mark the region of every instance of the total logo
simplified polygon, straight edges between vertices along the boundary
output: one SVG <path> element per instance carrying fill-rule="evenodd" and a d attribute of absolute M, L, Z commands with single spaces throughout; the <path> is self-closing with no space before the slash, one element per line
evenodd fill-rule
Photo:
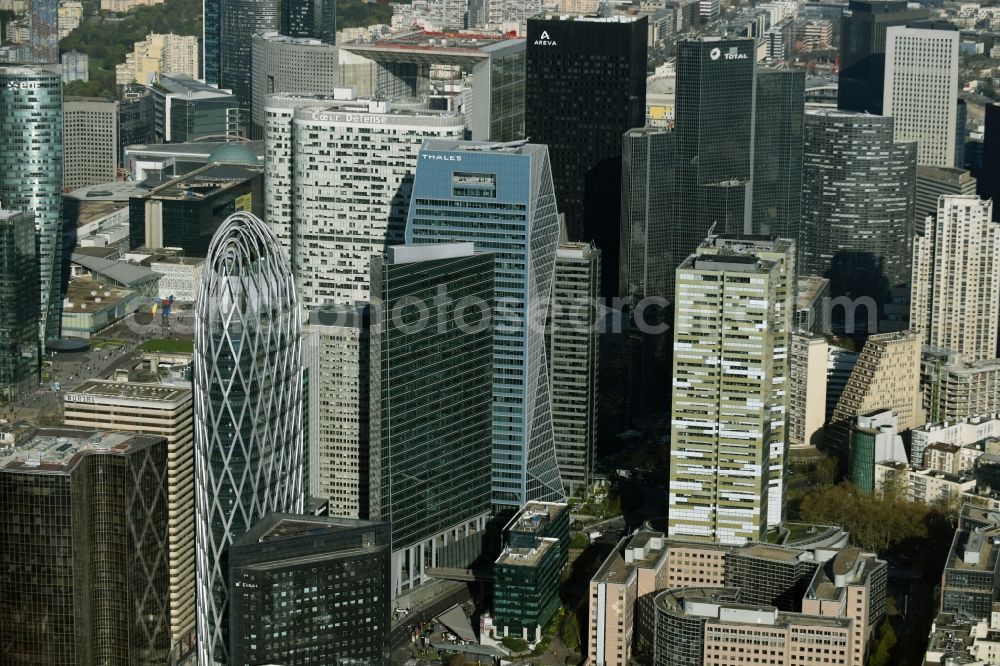
<path fill-rule="evenodd" d="M 534 41 L 534 45 L 541 46 L 556 46 L 557 42 L 551 38 L 547 31 L 543 30 L 539 38 Z"/>
<path fill-rule="evenodd" d="M 729 61 L 734 60 L 744 60 L 748 58 L 748 54 L 739 53 L 738 48 L 734 46 L 729 48 L 727 52 L 723 53 L 720 48 L 717 47 L 712 49 L 709 54 L 711 60 L 716 61 L 721 57 L 725 60 Z"/>

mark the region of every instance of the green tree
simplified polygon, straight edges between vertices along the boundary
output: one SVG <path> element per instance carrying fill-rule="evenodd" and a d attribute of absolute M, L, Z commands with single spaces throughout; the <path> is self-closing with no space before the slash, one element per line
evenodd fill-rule
<path fill-rule="evenodd" d="M 580 648 L 580 627 L 578 618 L 576 612 L 571 611 L 566 614 L 561 626 L 560 637 L 564 645 L 570 650 L 575 652 Z"/>
<path fill-rule="evenodd" d="M 891 623 L 888 619 L 884 619 L 879 629 L 875 645 L 869 657 L 868 666 L 888 666 L 891 652 L 897 641 L 896 635 Z"/>

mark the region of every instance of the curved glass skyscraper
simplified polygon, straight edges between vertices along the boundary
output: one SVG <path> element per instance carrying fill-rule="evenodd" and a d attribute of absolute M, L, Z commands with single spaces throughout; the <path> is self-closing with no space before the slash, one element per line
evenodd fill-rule
<path fill-rule="evenodd" d="M 228 602 L 224 554 L 228 546 L 268 512 L 302 512 L 302 380 L 300 346 L 301 321 L 291 273 L 273 233 L 259 218 L 240 211 L 230 216 L 217 231 L 210 245 L 197 301 L 194 366 L 196 445 L 196 551 L 198 664 L 227 664 Z"/>
<path fill-rule="evenodd" d="M 60 292 L 62 241 L 63 138 L 61 69 L 59 65 L 45 66 L 10 65 L 0 67 L 0 136 L 3 140 L 0 150 L 0 205 L 7 210 L 31 211 L 34 215 L 38 249 L 42 339 L 58 337 L 61 306 Z"/>

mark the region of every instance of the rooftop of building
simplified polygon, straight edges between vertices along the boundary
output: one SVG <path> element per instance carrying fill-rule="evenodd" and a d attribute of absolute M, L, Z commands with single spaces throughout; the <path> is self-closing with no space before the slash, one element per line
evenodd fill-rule
<path fill-rule="evenodd" d="M 64 194 L 64 198 L 90 202 L 123 202 L 127 205 L 129 197 L 148 191 L 148 186 L 142 182 L 128 181 L 115 181 L 112 182 L 86 186 Z"/>
<path fill-rule="evenodd" d="M 794 240 L 780 238 L 776 236 L 763 235 L 720 234 L 705 239 L 698 248 L 699 252 L 713 249 L 719 256 L 752 256 L 760 253 L 773 254 L 786 254 L 794 248 Z"/>
<path fill-rule="evenodd" d="M 63 313 L 83 313 L 99 311 L 112 307 L 131 293 L 129 290 L 108 286 L 96 281 L 90 277 L 80 277 L 69 281 L 62 308 Z"/>
<path fill-rule="evenodd" d="M 973 662 L 972 658 L 968 651 L 973 642 L 973 636 L 972 627 L 968 621 L 960 621 L 955 615 L 948 613 L 939 613 L 935 619 L 927 644 L 927 652 L 938 653 L 951 659 L 946 662 L 937 662 L 957 665 Z"/>
<path fill-rule="evenodd" d="M 63 101 L 66 103 L 95 103 L 112 105 L 116 105 L 118 103 L 113 99 L 105 97 L 92 96 L 64 96 Z"/>
<path fill-rule="evenodd" d="M 865 584 L 872 573 L 879 566 L 881 561 L 873 554 L 864 552 L 858 548 L 842 548 L 837 551 L 832 558 L 825 561 L 818 567 L 808 588 L 805 595 L 806 599 L 835 600 L 841 598 L 845 587 Z"/>
<path fill-rule="evenodd" d="M 977 571 L 984 572 L 991 571 L 996 564 L 994 560 L 995 550 L 1000 543 L 1000 525 L 993 523 L 988 523 L 984 526 L 976 525 L 961 527 L 957 529 L 953 538 L 945 568 L 962 571 Z"/>
<path fill-rule="evenodd" d="M 558 258 L 575 259 L 587 259 L 597 251 L 593 243 L 581 242 L 566 242 L 559 245 L 556 253 Z"/>
<path fill-rule="evenodd" d="M 501 565 L 532 567 L 538 565 L 547 554 L 558 546 L 559 540 L 555 538 L 543 538 L 535 540 L 535 546 L 530 548 L 512 547 L 505 547 L 496 561 L 496 564 Z"/>
<path fill-rule="evenodd" d="M 267 97 L 266 107 L 272 109 L 293 109 L 295 119 L 316 122 L 342 123 L 352 125 L 388 125 L 394 117 L 402 118 L 407 125 L 450 126 L 463 126 L 465 122 L 464 115 L 455 111 L 431 109 L 428 100 L 411 98 L 388 101 L 357 98 L 353 88 L 336 89 L 334 95 L 303 93 L 276 93 Z"/>
<path fill-rule="evenodd" d="M 738 602 L 739 588 L 690 587 L 666 590 L 657 594 L 653 602 L 658 609 L 674 615 L 686 615 L 690 617 L 699 617 L 714 624 L 739 625 L 747 625 L 755 627 L 767 627 L 808 626 L 842 630 L 850 628 L 852 620 L 847 617 L 823 616 L 781 612 L 775 606 L 743 604 Z"/>
<path fill-rule="evenodd" d="M 808 107 L 805 112 L 806 117 L 813 116 L 847 120 L 851 119 L 856 120 L 864 120 L 870 124 L 890 124 L 893 122 L 891 117 L 872 114 L 865 112 L 858 112 L 842 110 L 830 107 Z"/>
<path fill-rule="evenodd" d="M 975 180 L 968 170 L 954 167 L 927 165 L 917 165 L 917 178 L 925 178 L 940 181 L 948 181 L 958 183 Z"/>
<path fill-rule="evenodd" d="M 595 14 L 583 13 L 550 13 L 537 17 L 547 20 L 570 21 L 600 23 L 633 23 L 645 17 L 636 15 L 626 15 L 618 14 L 611 16 L 600 16 Z"/>
<path fill-rule="evenodd" d="M 0 447 L 5 446 L 18 445 L 31 436 L 37 429 L 37 424 L 24 420 L 9 421 L 0 419 Z"/>
<path fill-rule="evenodd" d="M 60 64 L 7 64 L 5 65 L 0 65 L 0 76 L 15 77 L 48 77 L 55 76 L 62 77 L 62 68 Z"/>
<path fill-rule="evenodd" d="M 421 149 L 421 153 L 440 152 L 457 152 L 491 154 L 538 155 L 547 149 L 546 145 L 529 143 L 525 140 L 520 140 L 502 143 L 451 139 L 428 139 Z"/>
<path fill-rule="evenodd" d="M 207 99 L 221 97 L 232 97 L 232 92 L 220 89 L 197 80 L 185 74 L 173 73 L 163 73 L 152 87 L 156 90 L 170 94 L 182 95 L 190 99 Z"/>
<path fill-rule="evenodd" d="M 415 30 L 386 35 L 378 38 L 373 42 L 342 43 L 339 48 L 379 62 L 399 62 L 450 65 L 468 65 L 489 58 L 491 54 L 509 49 L 524 50 L 525 40 L 507 33 L 495 32 L 435 32 Z"/>
<path fill-rule="evenodd" d="M 632 536 L 621 539 L 614 550 L 605 560 L 591 579 L 594 583 L 604 583 L 621 584 L 626 582 L 637 568 L 653 568 L 667 551 L 668 543 L 663 533 L 646 530 L 639 530 Z"/>
<path fill-rule="evenodd" d="M 6 221 L 16 217 L 22 215 L 22 211 L 10 210 L 4 209 L 0 209 L 0 221 Z"/>
<path fill-rule="evenodd" d="M 217 149 L 232 143 L 238 143 L 252 152 L 256 157 L 259 164 L 263 164 L 263 157 L 265 148 L 263 140 L 238 142 L 228 141 L 193 141 L 181 143 L 159 144 L 137 144 L 126 147 L 128 153 L 135 156 L 150 156 L 171 157 L 185 159 L 195 158 L 207 160 Z"/>
<path fill-rule="evenodd" d="M 44 473 L 69 473 L 87 454 L 123 453 L 155 443 L 162 438 L 126 433 L 61 427 L 57 428 L 41 428 L 19 444 L 0 448 L 0 470 L 7 472 Z"/>
<path fill-rule="evenodd" d="M 543 533 L 548 526 L 562 514 L 568 511 L 568 505 L 564 503 L 537 501 L 529 501 L 512 517 L 505 527 L 505 531 L 514 531 L 539 535 Z"/>
<path fill-rule="evenodd" d="M 385 264 L 390 265 L 400 265 L 421 262 L 468 257 L 475 255 L 475 246 L 473 242 L 450 242 L 444 243 L 387 246 L 385 254 Z"/>
<path fill-rule="evenodd" d="M 323 516 L 314 516 L 279 514 L 270 514 L 254 528 L 252 539 L 260 543 L 271 542 L 343 530 L 344 529 L 378 525 L 379 523 L 369 521 Z"/>
<path fill-rule="evenodd" d="M 693 254 L 683 261 L 677 270 L 685 270 L 763 274 L 768 273 L 776 266 L 775 262 L 762 259 L 754 255 L 723 254 L 712 254 Z"/>
<path fill-rule="evenodd" d="M 803 550 L 759 543 L 745 547 L 735 552 L 743 556 L 786 562 L 794 562 L 809 559 L 811 559 L 808 553 Z"/>
<path fill-rule="evenodd" d="M 809 307 L 819 299 L 828 289 L 830 283 L 829 279 L 813 275 L 799 275 L 797 282 L 797 308 L 801 309 Z"/>
<path fill-rule="evenodd" d="M 137 383 L 98 379 L 91 379 L 70 391 L 66 392 L 64 399 L 66 403 L 82 403 L 99 402 L 103 399 L 126 399 L 130 401 L 148 403 L 159 405 L 167 404 L 178 405 L 191 401 L 192 391 L 191 386 L 187 386 L 153 383 Z"/>
<path fill-rule="evenodd" d="M 193 171 L 175 178 L 139 196 L 147 199 L 181 201 L 200 201 L 221 193 L 254 178 L 262 175 L 260 167 L 241 164 L 228 164 L 210 163 Z"/>
<path fill-rule="evenodd" d="M 266 31 L 266 32 L 255 34 L 253 38 L 273 43 L 279 43 L 310 47 L 319 47 L 332 48 L 332 45 L 315 38 L 304 38 L 287 36 L 275 31 Z"/>
<path fill-rule="evenodd" d="M 99 256 L 95 253 L 79 252 L 74 251 L 71 255 L 70 261 L 97 276 L 102 277 L 130 288 L 135 288 L 147 283 L 157 281 L 161 275 L 143 266 L 113 258 Z"/>

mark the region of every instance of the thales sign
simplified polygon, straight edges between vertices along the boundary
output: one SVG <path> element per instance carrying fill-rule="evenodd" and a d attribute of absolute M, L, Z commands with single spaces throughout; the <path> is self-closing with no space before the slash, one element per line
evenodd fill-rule
<path fill-rule="evenodd" d="M 533 43 L 537 46 L 556 46 L 557 42 L 550 37 L 548 31 L 543 30 L 540 35 Z"/>
<path fill-rule="evenodd" d="M 748 54 L 738 53 L 738 47 L 733 47 L 729 48 L 725 53 L 718 47 L 712 49 L 709 54 L 711 60 L 715 61 L 721 58 L 728 61 L 735 60 L 744 60 L 748 58 Z"/>

